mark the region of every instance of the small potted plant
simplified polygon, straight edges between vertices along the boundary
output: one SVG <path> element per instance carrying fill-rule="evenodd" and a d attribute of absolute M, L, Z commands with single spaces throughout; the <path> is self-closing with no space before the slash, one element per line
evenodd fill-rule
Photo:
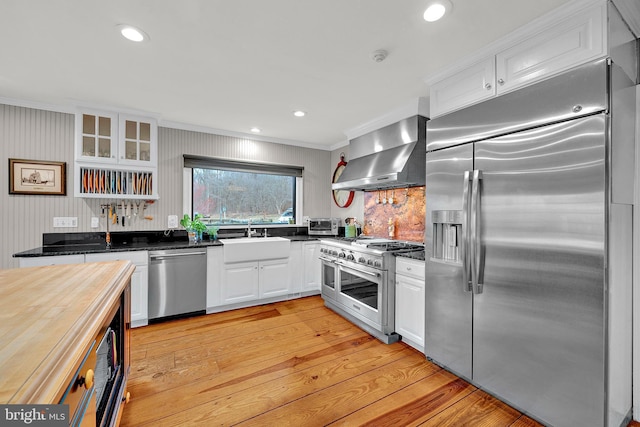
<path fill-rule="evenodd" d="M 201 220 L 201 215 L 197 214 L 192 220 L 188 214 L 184 214 L 183 218 L 180 220 L 180 224 L 184 227 L 188 234 L 189 240 L 190 242 L 195 243 L 202 239 L 202 233 L 207 230 L 206 226 Z"/>
<path fill-rule="evenodd" d="M 196 233 L 198 242 L 199 241 L 201 241 L 204 232 L 207 231 L 207 226 L 203 223 L 201 219 L 203 217 L 199 214 L 196 214 L 193 220 L 192 221 L 192 226 Z"/>

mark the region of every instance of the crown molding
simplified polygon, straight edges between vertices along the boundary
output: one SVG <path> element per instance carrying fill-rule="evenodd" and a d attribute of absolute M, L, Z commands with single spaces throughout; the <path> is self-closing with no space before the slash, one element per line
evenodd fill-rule
<path fill-rule="evenodd" d="M 89 109 L 155 118 L 159 127 L 170 128 L 219 135 L 228 136 L 256 141 L 260 141 L 321 150 L 326 151 L 330 151 L 334 149 L 328 146 L 272 137 L 264 136 L 248 133 L 237 132 L 178 122 L 163 120 L 159 113 L 152 113 L 139 110 L 124 108 L 115 108 L 111 106 L 107 106 L 79 101 L 71 100 L 69 104 L 54 104 L 31 100 L 17 99 L 5 97 L 0 97 L 0 104 L 70 114 L 75 114 L 82 109 Z"/>

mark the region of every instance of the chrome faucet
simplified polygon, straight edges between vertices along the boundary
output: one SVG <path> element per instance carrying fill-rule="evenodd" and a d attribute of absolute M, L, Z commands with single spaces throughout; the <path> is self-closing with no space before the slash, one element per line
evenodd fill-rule
<path fill-rule="evenodd" d="M 247 237 L 249 238 L 253 237 L 251 236 L 256 233 L 255 231 L 251 229 L 251 220 L 248 220 L 247 233 Z"/>

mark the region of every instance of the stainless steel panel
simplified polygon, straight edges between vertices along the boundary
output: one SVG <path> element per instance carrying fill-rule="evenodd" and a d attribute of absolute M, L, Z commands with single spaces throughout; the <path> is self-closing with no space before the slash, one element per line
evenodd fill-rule
<path fill-rule="evenodd" d="M 461 262 L 449 262 L 435 258 L 433 251 L 434 227 L 431 221 L 436 210 L 461 211 L 463 207 L 464 172 L 473 169 L 473 148 L 471 144 L 426 154 L 426 188 L 427 224 L 425 232 L 426 269 L 425 288 L 426 297 L 425 316 L 425 355 L 461 376 L 470 379 L 472 375 L 472 293 L 463 291 L 463 271 Z M 462 234 L 467 233 L 466 224 L 462 224 Z"/>
<path fill-rule="evenodd" d="M 352 139 L 349 143 L 349 153 L 352 161 L 357 158 L 396 147 L 405 145 L 412 142 L 425 140 L 426 125 L 426 118 L 419 115 L 415 115 Z"/>
<path fill-rule="evenodd" d="M 605 329 L 604 297 L 605 211 L 605 116 L 601 114 L 476 143 L 475 168 L 482 171 L 481 193 L 482 225 L 481 237 L 485 261 L 483 293 L 474 296 L 473 318 L 474 328 L 473 380 L 483 388 L 541 420 L 545 425 L 564 426 L 596 426 L 605 424 Z"/>
<path fill-rule="evenodd" d="M 152 319 L 206 310 L 206 248 L 194 248 L 192 249 L 185 249 L 161 251 L 153 251 L 149 253 L 149 298 L 148 315 Z"/>
<path fill-rule="evenodd" d="M 608 83 L 607 78 L 607 61 L 603 59 L 574 69 L 555 77 L 450 114 L 442 116 L 428 122 L 427 127 L 427 152 L 468 142 L 477 141 L 526 129 L 557 121 L 572 119 L 605 110 L 607 106 Z"/>

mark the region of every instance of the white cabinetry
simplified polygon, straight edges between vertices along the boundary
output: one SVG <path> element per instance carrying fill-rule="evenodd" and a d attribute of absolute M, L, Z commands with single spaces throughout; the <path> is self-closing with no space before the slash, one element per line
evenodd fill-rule
<path fill-rule="evenodd" d="M 85 109 L 76 113 L 76 119 L 74 193 L 75 197 L 96 198 L 157 199 L 157 122 L 151 118 Z"/>
<path fill-rule="evenodd" d="M 396 302 L 395 318 L 396 332 L 401 335 L 403 341 L 424 353 L 425 304 L 425 263 L 422 261 L 401 257 L 397 257 L 396 266 Z"/>
<path fill-rule="evenodd" d="M 320 293 L 321 285 L 321 262 L 319 258 L 319 251 L 320 247 L 318 241 L 312 242 L 304 242 L 302 245 L 303 259 L 303 271 L 302 292 L 307 294 Z"/>
<path fill-rule="evenodd" d="M 246 262 L 242 263 L 225 264 L 223 268 L 221 294 L 222 304 L 233 304 L 246 301 L 258 300 L 260 294 L 259 281 L 259 270 L 258 262 Z"/>
<path fill-rule="evenodd" d="M 73 264 L 77 264 L 84 263 L 85 255 L 81 254 L 76 255 L 47 256 L 35 257 L 23 257 L 19 258 L 19 268 L 28 267 L 47 266 L 52 265 Z"/>
<path fill-rule="evenodd" d="M 288 295 L 290 288 L 289 259 L 281 259 L 279 260 L 260 261 L 258 264 L 259 278 L 259 295 L 261 299 Z"/>
<path fill-rule="evenodd" d="M 127 252 L 119 252 L 92 254 L 85 254 L 85 262 L 95 262 L 125 260 L 131 261 L 136 267 L 131 279 L 131 326 L 134 327 L 144 326 L 148 324 L 148 251 L 129 251 Z"/>
<path fill-rule="evenodd" d="M 454 110 L 462 108 L 494 96 L 502 94 L 547 78 L 581 64 L 605 56 L 607 52 L 606 29 L 606 4 L 602 3 L 542 28 L 520 41 L 514 43 L 474 64 L 431 84 L 430 93 L 430 113 L 433 118 Z"/>

